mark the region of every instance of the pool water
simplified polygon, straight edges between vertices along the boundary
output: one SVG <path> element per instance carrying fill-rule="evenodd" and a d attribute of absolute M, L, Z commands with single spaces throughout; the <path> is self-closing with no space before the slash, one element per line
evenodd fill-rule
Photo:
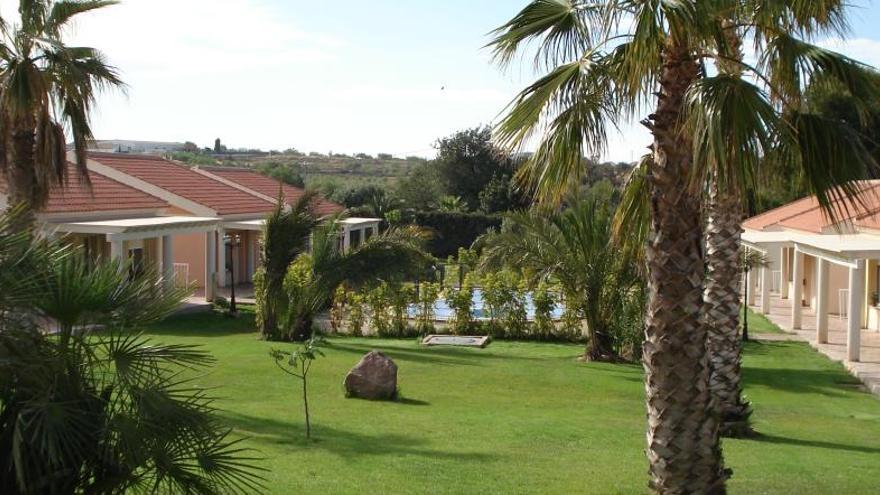
<path fill-rule="evenodd" d="M 481 289 L 475 289 L 473 297 L 472 312 L 473 317 L 478 320 L 489 320 L 488 310 L 485 308 Z M 449 306 L 444 298 L 439 298 L 434 305 L 434 319 L 443 321 L 453 318 L 454 310 Z M 527 294 L 525 300 L 527 320 L 534 321 L 535 309 L 533 299 L 531 294 Z M 565 307 L 558 300 L 552 312 L 551 310 L 551 319 L 561 319 Z M 408 310 L 408 313 L 411 318 L 415 318 L 418 314 L 418 309 L 417 305 L 411 305 Z"/>

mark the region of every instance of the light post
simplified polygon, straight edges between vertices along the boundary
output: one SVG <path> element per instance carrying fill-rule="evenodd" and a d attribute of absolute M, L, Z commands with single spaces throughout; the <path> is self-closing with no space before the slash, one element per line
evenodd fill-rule
<path fill-rule="evenodd" d="M 241 241 L 240 235 L 231 233 L 224 236 L 224 243 L 230 245 L 230 252 L 226 269 L 230 271 L 230 304 L 229 309 L 230 315 L 235 316 L 237 315 L 235 288 L 235 248 L 239 246 Z"/>

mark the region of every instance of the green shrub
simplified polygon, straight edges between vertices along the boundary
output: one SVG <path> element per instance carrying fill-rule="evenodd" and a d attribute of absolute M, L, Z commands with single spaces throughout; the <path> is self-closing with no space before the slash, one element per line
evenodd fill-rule
<path fill-rule="evenodd" d="M 507 299 L 503 322 L 506 334 L 514 338 L 519 338 L 524 339 L 529 337 L 526 304 L 525 297 L 526 293 L 523 287 L 515 278 L 509 277 L 505 281 L 505 294 Z"/>
<path fill-rule="evenodd" d="M 426 335 L 434 332 L 435 329 L 434 324 L 434 305 L 440 294 L 440 285 L 436 283 L 425 282 L 420 284 L 418 297 L 417 330 L 421 335 Z"/>
<path fill-rule="evenodd" d="M 449 323 L 452 333 L 459 335 L 468 333 L 473 325 L 473 316 L 472 312 L 473 306 L 473 288 L 467 279 L 460 289 L 447 288 L 445 292 L 445 298 L 448 305 L 453 311 L 453 316 Z"/>
<path fill-rule="evenodd" d="M 501 217 L 476 213 L 447 212 L 435 211 L 424 211 L 414 213 L 413 219 L 416 224 L 434 231 L 435 235 L 428 243 L 428 251 L 433 255 L 441 259 L 458 254 L 459 248 L 469 248 L 477 238 L 491 228 L 498 228 L 501 224 Z"/>
<path fill-rule="evenodd" d="M 366 301 L 370 312 L 371 326 L 374 334 L 380 337 L 387 337 L 391 336 L 390 330 L 391 328 L 391 321 L 389 313 L 389 287 L 386 282 L 382 282 L 370 290 L 366 293 Z"/>
<path fill-rule="evenodd" d="M 348 315 L 349 328 L 348 329 L 350 335 L 355 336 L 363 336 L 363 327 L 365 320 L 364 308 L 365 298 L 360 292 L 350 292 L 347 298 L 349 310 Z"/>
<path fill-rule="evenodd" d="M 402 284 L 398 283 L 390 285 L 389 295 L 391 311 L 391 325 L 392 331 L 395 336 L 402 337 L 410 336 L 410 326 L 408 322 L 408 309 L 410 304 L 415 302 L 415 298 L 414 287 L 407 284 Z"/>
<path fill-rule="evenodd" d="M 547 284 L 542 282 L 535 289 L 532 293 L 532 299 L 535 310 L 534 319 L 534 326 L 536 337 L 542 340 L 548 339 L 556 333 L 555 325 L 552 319 L 552 313 L 556 307 L 556 301 L 554 295 Z"/>
<path fill-rule="evenodd" d="M 344 286 L 339 286 L 334 292 L 334 294 L 330 310 L 330 323 L 333 333 L 340 333 L 345 318 L 346 304 L 348 292 Z"/>

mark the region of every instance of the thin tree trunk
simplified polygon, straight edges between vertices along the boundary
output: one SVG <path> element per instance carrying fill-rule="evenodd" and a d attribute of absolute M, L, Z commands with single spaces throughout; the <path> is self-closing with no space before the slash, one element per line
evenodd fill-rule
<path fill-rule="evenodd" d="M 310 420 L 308 400 L 307 385 L 307 380 L 304 373 L 302 381 L 303 383 L 303 395 L 305 415 L 306 433 L 306 438 L 310 439 L 311 435 Z"/>
<path fill-rule="evenodd" d="M 649 486 L 659 494 L 723 494 L 728 473 L 723 469 L 716 414 L 709 387 L 709 364 L 706 349 L 706 330 L 701 317 L 702 311 L 704 265 L 700 202 L 696 194 L 691 194 L 688 182 L 692 159 L 692 144 L 680 131 L 681 111 L 686 90 L 698 75 L 698 67 L 687 47 L 672 36 L 665 47 L 656 112 L 649 117 L 654 139 L 654 158 L 648 177 L 651 193 L 651 228 L 646 253 L 649 295 L 643 361 L 646 374 L 646 399 L 648 418 L 647 445 L 650 479 Z"/>
<path fill-rule="evenodd" d="M 707 276 L 704 295 L 706 323 L 708 333 L 707 348 L 711 364 L 710 386 L 720 417 L 720 430 L 722 435 L 735 437 L 748 435 L 752 432 L 749 423 L 751 409 L 747 401 L 742 399 L 741 372 L 741 343 L 739 335 L 740 311 L 740 271 L 741 201 L 737 197 L 720 193 L 716 182 L 712 187 L 709 200 L 706 239 Z"/>

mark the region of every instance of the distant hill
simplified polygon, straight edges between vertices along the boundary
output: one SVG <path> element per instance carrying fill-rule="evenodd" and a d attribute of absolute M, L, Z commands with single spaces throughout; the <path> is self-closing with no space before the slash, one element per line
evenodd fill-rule
<path fill-rule="evenodd" d="M 216 153 L 204 151 L 199 153 L 187 152 L 174 152 L 168 154 L 170 158 L 190 164 L 228 166 L 255 168 L 268 164 L 288 165 L 296 169 L 304 178 L 307 186 L 317 186 L 326 181 L 336 181 L 342 186 L 370 183 L 389 185 L 394 183 L 397 179 L 406 175 L 414 166 L 425 162 L 423 158 L 413 157 L 403 159 L 384 154 L 377 156 L 362 154 L 354 156 L 339 154 L 328 155 L 316 153 L 282 152 L 226 152 Z"/>

